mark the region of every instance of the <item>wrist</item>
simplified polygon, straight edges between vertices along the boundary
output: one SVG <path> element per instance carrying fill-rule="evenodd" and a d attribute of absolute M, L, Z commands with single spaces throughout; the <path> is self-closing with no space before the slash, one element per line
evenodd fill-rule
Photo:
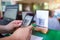
<path fill-rule="evenodd" d="M 10 26 L 9 25 L 5 25 L 5 30 L 7 31 L 11 31 L 12 30 Z"/>
<path fill-rule="evenodd" d="M 4 28 L 6 31 L 10 31 L 7 29 L 9 29 L 6 24 Z"/>
<path fill-rule="evenodd" d="M 4 26 L 1 26 L 1 30 L 6 31 L 7 31 L 7 29 L 6 25 L 2 25 Z"/>

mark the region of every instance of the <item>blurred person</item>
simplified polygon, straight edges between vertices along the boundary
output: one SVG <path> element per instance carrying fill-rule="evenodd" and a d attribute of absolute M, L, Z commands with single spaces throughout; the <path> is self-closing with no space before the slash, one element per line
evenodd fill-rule
<path fill-rule="evenodd" d="M 49 29 L 60 30 L 60 27 L 58 19 L 54 17 L 54 11 L 53 10 L 49 10 L 49 16 L 48 23 L 48 27 Z"/>

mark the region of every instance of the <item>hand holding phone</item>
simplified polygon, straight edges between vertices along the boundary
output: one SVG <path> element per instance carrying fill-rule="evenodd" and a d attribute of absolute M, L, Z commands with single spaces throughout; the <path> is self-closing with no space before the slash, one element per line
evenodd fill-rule
<path fill-rule="evenodd" d="M 24 19 L 23 21 L 23 25 L 26 26 L 30 25 L 33 18 L 33 16 L 28 14 L 27 14 Z"/>

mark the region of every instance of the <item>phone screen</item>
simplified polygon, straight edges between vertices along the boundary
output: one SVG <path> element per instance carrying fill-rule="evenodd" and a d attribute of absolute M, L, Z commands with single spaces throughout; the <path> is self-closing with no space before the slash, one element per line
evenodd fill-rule
<path fill-rule="evenodd" d="M 26 15 L 23 21 L 23 25 L 26 26 L 30 25 L 31 22 L 33 18 L 34 17 L 30 15 Z"/>

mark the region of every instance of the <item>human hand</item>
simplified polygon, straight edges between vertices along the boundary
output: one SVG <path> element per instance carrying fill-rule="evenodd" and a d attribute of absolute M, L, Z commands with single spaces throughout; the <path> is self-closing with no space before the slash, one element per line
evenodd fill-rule
<path fill-rule="evenodd" d="M 29 27 L 22 28 L 18 28 L 12 35 L 12 37 L 16 39 L 17 40 L 30 40 L 31 35 L 32 31 L 32 26 L 27 26 Z"/>
<path fill-rule="evenodd" d="M 21 20 L 15 20 L 11 22 L 7 25 L 5 27 L 6 30 L 9 31 L 13 30 L 15 28 L 19 28 L 17 27 L 21 26 L 22 22 Z"/>

